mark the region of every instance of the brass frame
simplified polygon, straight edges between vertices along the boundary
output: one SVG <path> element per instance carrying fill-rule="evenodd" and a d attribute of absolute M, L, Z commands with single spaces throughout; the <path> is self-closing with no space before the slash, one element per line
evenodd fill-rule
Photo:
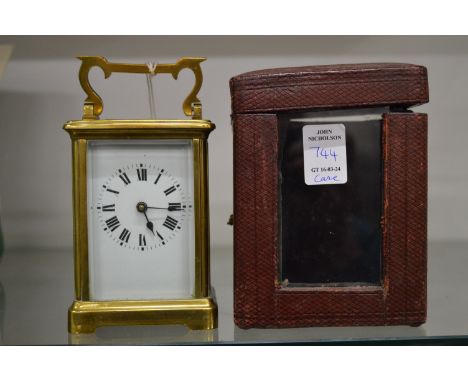
<path fill-rule="evenodd" d="M 189 120 L 97 120 L 102 110 L 102 102 L 97 94 L 90 99 L 89 94 L 94 92 L 84 75 L 97 62 L 102 63 L 103 57 L 87 57 L 83 62 L 80 72 L 80 81 L 88 95 L 84 107 L 84 120 L 68 121 L 63 127 L 70 135 L 72 144 L 74 239 L 75 300 L 68 311 L 68 329 L 71 334 L 92 333 L 98 326 L 111 325 L 136 325 L 183 324 L 192 329 L 217 329 L 217 305 L 210 285 L 208 165 L 208 136 L 215 127 L 209 120 L 196 119 L 201 117 L 201 105 L 195 96 L 201 85 L 201 72 L 194 71 L 196 78 L 195 87 L 184 103 L 184 112 L 188 114 L 187 99 L 191 102 L 190 114 L 195 119 Z M 156 300 L 132 300 L 91 301 L 89 290 L 88 237 L 87 180 L 87 156 L 88 142 L 96 140 L 120 140 L 146 139 L 191 139 L 193 147 L 194 178 L 195 258 L 195 282 L 193 299 Z M 161 66 L 176 78 L 178 72 L 185 67 L 198 66 L 201 59 L 180 59 L 177 64 Z M 139 71 L 141 65 L 113 64 L 123 66 L 126 71 L 134 72 L 135 66 Z"/>

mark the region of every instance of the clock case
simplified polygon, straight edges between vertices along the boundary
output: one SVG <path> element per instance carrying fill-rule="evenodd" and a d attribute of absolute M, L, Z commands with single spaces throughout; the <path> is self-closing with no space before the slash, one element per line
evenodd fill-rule
<path fill-rule="evenodd" d="M 202 107 L 197 95 L 202 83 L 202 75 L 200 64 L 205 58 L 183 58 L 174 64 L 159 64 L 152 68 L 148 65 L 111 63 L 102 57 L 78 57 L 82 62 L 79 74 L 80 82 L 87 95 L 83 109 L 83 120 L 66 122 L 64 128 L 70 135 L 72 143 L 74 242 L 75 300 L 68 311 L 68 329 L 71 334 L 92 333 L 98 327 L 108 325 L 156 325 L 160 324 L 185 325 L 191 329 L 213 329 L 217 327 L 217 304 L 210 284 L 208 170 L 208 136 L 215 126 L 211 121 L 202 119 Z M 188 299 L 91 301 L 89 289 L 87 181 L 87 148 L 89 140 L 118 140 L 120 139 L 190 139 L 193 145 L 194 165 L 195 265 L 195 282 L 193 298 Z M 114 72 L 152 74 L 169 73 L 175 80 L 182 69 L 191 69 L 195 76 L 195 86 L 183 104 L 184 113 L 193 118 L 189 120 L 98 120 L 103 108 L 102 100 L 88 82 L 88 73 L 94 67 L 100 67 L 107 78 Z"/>
<path fill-rule="evenodd" d="M 235 324 L 242 328 L 377 325 L 420 325 L 426 321 L 427 239 L 427 115 L 413 112 L 407 108 L 428 102 L 428 84 L 426 67 L 408 64 L 380 63 L 299 67 L 262 70 L 238 75 L 230 80 L 234 150 L 234 316 Z M 387 106 L 381 122 L 382 199 L 381 232 L 381 281 L 379 285 L 317 285 L 292 288 L 282 282 L 280 273 L 281 241 L 279 166 L 280 128 L 282 119 L 290 113 L 360 109 Z"/>

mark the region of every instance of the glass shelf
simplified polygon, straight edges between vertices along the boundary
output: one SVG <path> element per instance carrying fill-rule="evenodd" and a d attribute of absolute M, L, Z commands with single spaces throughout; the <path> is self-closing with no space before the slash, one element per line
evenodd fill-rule
<path fill-rule="evenodd" d="M 6 250 L 0 263 L 0 344 L 13 345 L 97 344 L 104 345 L 201 344 L 386 344 L 392 343 L 405 344 L 468 344 L 468 246 L 468 242 L 430 242 L 428 250 L 428 316 L 426 324 L 419 327 L 396 326 L 390 327 L 338 327 L 279 329 L 239 329 L 234 325 L 232 310 L 233 301 L 232 286 L 233 263 L 232 248 L 212 248 L 212 282 L 215 289 L 219 310 L 219 329 L 211 331 L 191 331 L 182 326 L 104 327 L 89 335 L 69 335 L 67 331 L 67 310 L 73 299 L 73 257 L 71 249 L 57 250 L 32 249 Z"/>

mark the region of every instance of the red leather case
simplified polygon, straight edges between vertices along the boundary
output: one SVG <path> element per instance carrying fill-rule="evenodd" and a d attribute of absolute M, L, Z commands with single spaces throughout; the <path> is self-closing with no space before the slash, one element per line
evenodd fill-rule
<path fill-rule="evenodd" d="M 426 321 L 426 286 L 427 264 L 426 258 L 427 214 L 427 115 L 407 111 L 408 107 L 428 102 L 427 70 L 421 66 L 405 64 L 354 64 L 265 70 L 246 73 L 232 78 L 230 82 L 232 100 L 234 143 L 234 321 L 241 328 L 262 327 L 339 326 L 366 325 L 420 325 Z M 278 205 L 279 195 L 278 178 L 279 114 L 286 112 L 361 108 L 375 106 L 391 106 L 390 112 L 383 115 L 382 130 L 383 192 L 383 211 L 381 219 L 382 253 L 382 285 L 360 286 L 328 286 L 289 288 L 281 285 L 279 271 L 280 247 Z"/>

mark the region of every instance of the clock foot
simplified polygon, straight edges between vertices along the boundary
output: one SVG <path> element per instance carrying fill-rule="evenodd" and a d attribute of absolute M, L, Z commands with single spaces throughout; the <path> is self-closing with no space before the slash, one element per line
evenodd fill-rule
<path fill-rule="evenodd" d="M 78 334 L 93 333 L 98 327 L 105 326 L 140 325 L 184 325 L 193 330 L 203 330 L 216 329 L 218 325 L 217 318 L 217 304 L 213 297 L 179 300 L 153 300 L 131 301 L 124 300 L 110 301 L 74 301 L 68 312 L 68 329 L 71 334 Z"/>

